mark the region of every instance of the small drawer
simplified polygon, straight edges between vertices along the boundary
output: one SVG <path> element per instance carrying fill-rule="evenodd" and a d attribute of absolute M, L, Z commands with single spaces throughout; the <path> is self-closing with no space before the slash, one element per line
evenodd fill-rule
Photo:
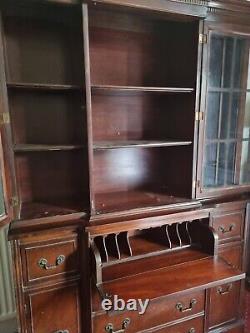
<path fill-rule="evenodd" d="M 164 328 L 153 331 L 151 332 L 154 333 L 203 333 L 204 331 L 204 322 L 203 317 L 200 317 L 195 319 L 189 320 L 179 324 Z"/>
<path fill-rule="evenodd" d="M 240 317 L 240 290 L 241 282 L 236 282 L 234 283 L 230 283 L 218 286 L 210 290 L 210 299 L 209 322 L 209 327 L 210 329 L 227 323 L 236 320 Z"/>
<path fill-rule="evenodd" d="M 212 225 L 215 230 L 218 234 L 220 243 L 221 242 L 231 241 L 234 240 L 241 239 L 243 238 L 244 230 L 244 215 L 245 217 L 244 211 L 237 211 L 231 212 L 233 211 L 221 214 L 216 214 L 212 216 Z"/>
<path fill-rule="evenodd" d="M 128 311 L 120 313 L 116 313 L 104 314 L 95 316 L 93 320 L 94 332 L 105 332 L 105 328 L 110 324 L 112 325 L 114 331 L 121 330 L 124 321 L 127 317 L 130 322 L 126 330 L 126 333 L 133 333 L 139 331 L 141 331 L 169 323 L 198 314 L 203 315 L 205 306 L 205 294 L 204 290 L 199 292 L 195 292 L 189 295 L 181 296 L 150 301 L 147 310 L 143 315 L 139 315 L 139 313 L 134 311 Z"/>
<path fill-rule="evenodd" d="M 62 287 L 52 288 L 45 291 L 47 292 L 39 291 L 33 292 L 26 295 L 26 322 L 29 333 L 81 333 L 80 322 L 81 311 L 80 306 L 80 289 L 78 284 L 72 284 Z"/>
<path fill-rule="evenodd" d="M 22 244 L 21 249 L 24 281 L 26 283 L 34 283 L 37 281 L 41 282 L 41 279 L 44 279 L 53 277 L 61 278 L 67 275 L 72 274 L 77 274 L 79 270 L 78 256 L 77 245 L 77 238 L 69 238 L 71 239 L 57 240 L 53 240 L 36 243 L 28 244 Z"/>
<path fill-rule="evenodd" d="M 240 244 L 232 246 L 231 244 L 225 244 L 227 245 L 222 245 L 219 249 L 219 256 L 222 258 L 232 266 L 240 270 L 242 270 L 242 266 L 243 250 L 243 245 Z"/>

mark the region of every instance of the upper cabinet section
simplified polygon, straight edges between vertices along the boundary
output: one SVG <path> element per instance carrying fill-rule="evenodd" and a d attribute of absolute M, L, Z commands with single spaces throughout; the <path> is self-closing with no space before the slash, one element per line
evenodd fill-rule
<path fill-rule="evenodd" d="M 208 43 L 204 48 L 203 89 L 201 108 L 205 113 L 204 121 L 201 123 L 199 171 L 200 188 L 198 188 L 198 196 L 211 196 L 230 191 L 245 191 L 250 184 L 250 70 L 249 57 L 250 39 L 248 34 L 242 34 L 231 31 L 225 32 L 215 30 L 211 27 L 207 29 Z"/>
<path fill-rule="evenodd" d="M 195 114 L 197 90 L 198 44 L 200 23 L 198 19 L 191 20 L 179 15 L 174 20 L 172 15 L 164 14 L 158 15 L 136 10 L 121 10 L 118 6 L 104 7 L 97 2 L 97 6 L 90 6 L 88 12 L 88 23 L 85 27 L 85 42 L 89 47 L 89 57 L 86 63 L 86 72 L 90 74 L 86 82 L 88 101 L 88 113 L 91 129 L 89 133 L 91 156 L 92 215 L 96 215 L 138 209 L 157 209 L 163 206 L 192 204 L 193 161 L 195 142 Z"/>

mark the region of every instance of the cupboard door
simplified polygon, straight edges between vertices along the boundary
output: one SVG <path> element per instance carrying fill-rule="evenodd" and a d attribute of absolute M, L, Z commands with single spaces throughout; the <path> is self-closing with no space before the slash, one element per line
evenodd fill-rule
<path fill-rule="evenodd" d="M 27 325 L 29 325 L 28 332 L 31 333 L 57 333 L 61 332 L 66 333 L 80 333 L 80 325 L 79 320 L 80 316 L 79 293 L 79 286 L 75 284 L 59 288 L 55 287 L 45 291 L 34 291 L 27 296 L 26 306 L 29 308 L 29 316 L 27 319 Z"/>
<path fill-rule="evenodd" d="M 216 327 L 238 319 L 240 315 L 239 313 L 240 303 L 240 289 L 241 285 L 239 281 L 234 283 L 230 283 L 218 286 L 210 290 L 210 299 L 209 324 L 209 328 L 211 329 Z"/>
<path fill-rule="evenodd" d="M 206 33 L 208 37 L 208 44 L 204 46 L 204 58 L 202 98 L 201 109 L 205 112 L 205 116 L 201 121 L 200 132 L 200 142 L 201 142 L 199 162 L 197 197 L 201 197 L 214 195 L 217 191 L 233 191 L 250 185 L 250 91 L 250 65 L 249 67 L 250 36 L 237 34 L 230 31 L 228 33 L 217 31 L 212 27 L 206 27 Z"/>

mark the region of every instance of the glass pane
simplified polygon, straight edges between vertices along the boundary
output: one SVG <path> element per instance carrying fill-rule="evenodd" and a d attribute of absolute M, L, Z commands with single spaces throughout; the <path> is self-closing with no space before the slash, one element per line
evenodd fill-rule
<path fill-rule="evenodd" d="M 244 117 L 243 134 L 243 139 L 249 139 L 250 137 L 250 93 L 247 93 L 246 95 L 246 99 L 245 112 Z"/>
<path fill-rule="evenodd" d="M 234 184 L 235 168 L 236 150 L 236 143 L 234 142 L 232 142 L 227 145 L 227 153 L 226 157 L 227 161 L 226 166 L 226 185 L 232 185 Z"/>
<path fill-rule="evenodd" d="M 209 85 L 211 87 L 221 87 L 222 66 L 223 60 L 223 52 L 224 40 L 221 36 L 213 34 L 211 38 L 210 58 Z"/>
<path fill-rule="evenodd" d="M 244 88 L 244 82 L 242 82 L 242 77 L 244 73 L 244 69 L 243 67 L 244 63 L 244 59 L 246 43 L 245 40 L 241 39 L 236 39 L 235 52 L 234 80 L 234 88 Z"/>
<path fill-rule="evenodd" d="M 226 144 L 224 143 L 222 143 L 218 145 L 219 152 L 218 150 L 218 165 L 216 173 L 216 184 L 217 186 L 221 186 L 225 185 L 226 171 Z"/>
<path fill-rule="evenodd" d="M 203 183 L 205 187 L 214 187 L 216 183 L 216 168 L 217 148 L 217 144 L 209 144 L 206 146 L 205 153 L 206 154 L 205 156 L 206 158 L 204 170 L 204 176 Z"/>
<path fill-rule="evenodd" d="M 219 120 L 220 100 L 220 93 L 209 93 L 208 95 L 207 108 L 206 127 L 206 137 L 209 139 L 214 139 L 218 138 Z"/>
<path fill-rule="evenodd" d="M 223 75 L 223 86 L 224 88 L 228 88 L 231 87 L 232 73 L 233 54 L 234 46 L 234 42 L 233 38 L 229 37 L 224 39 L 226 40 L 224 41 L 225 45 L 225 61 Z"/>
<path fill-rule="evenodd" d="M 241 163 L 240 182 L 242 184 L 250 183 L 250 142 L 248 141 L 244 141 L 242 144 L 242 150 Z"/>
<path fill-rule="evenodd" d="M 220 137 L 221 139 L 225 139 L 229 137 L 229 133 L 230 111 L 230 94 L 228 93 L 224 93 L 221 98 L 222 98 L 221 117 L 220 125 L 221 123 Z"/>

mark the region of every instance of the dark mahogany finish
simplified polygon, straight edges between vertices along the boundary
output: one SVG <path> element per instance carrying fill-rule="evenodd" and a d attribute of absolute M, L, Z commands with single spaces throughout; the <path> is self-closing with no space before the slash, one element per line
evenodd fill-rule
<path fill-rule="evenodd" d="M 0 158 L 5 214 L 0 217 L 0 223 L 11 221 L 9 235 L 12 247 L 20 333 L 233 333 L 244 333 L 244 277 L 250 266 L 248 237 L 249 231 L 249 216 L 250 160 L 247 147 L 250 143 L 249 118 L 250 79 L 249 75 L 250 7 L 247 1 L 227 0 L 20 0 L 3 0 L 0 5 Z M 111 297 L 117 295 L 125 300 L 133 298 L 149 299 L 149 306 L 144 316 L 135 311 L 104 311 L 100 304 L 107 294 Z"/>

